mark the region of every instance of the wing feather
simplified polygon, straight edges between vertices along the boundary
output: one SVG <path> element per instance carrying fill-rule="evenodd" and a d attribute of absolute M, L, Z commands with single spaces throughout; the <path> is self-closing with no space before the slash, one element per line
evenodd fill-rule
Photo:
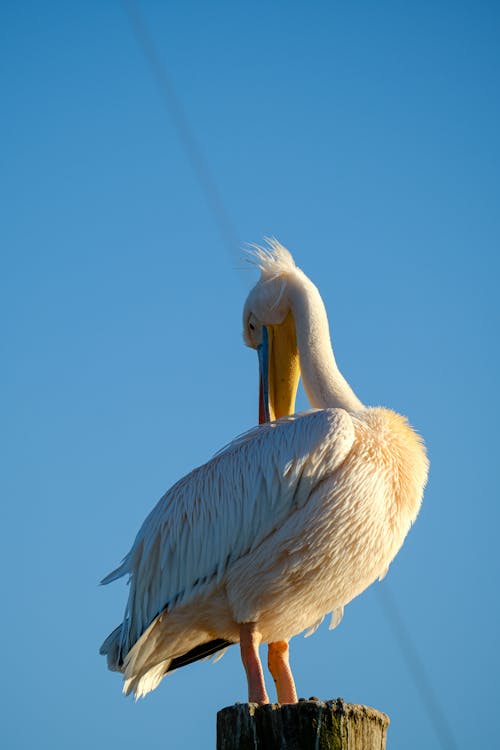
<path fill-rule="evenodd" d="M 129 574 L 130 592 L 122 627 L 119 647 L 122 658 L 162 611 L 186 603 L 201 591 L 206 592 L 220 581 L 231 563 L 259 545 L 265 537 L 280 525 L 291 511 L 306 502 L 313 488 L 342 462 L 352 446 L 354 432 L 351 417 L 341 409 L 312 411 L 260 426 L 237 438 L 208 462 L 181 479 L 163 496 L 144 522 L 131 549 L 120 566 L 102 581 L 106 583 Z"/>

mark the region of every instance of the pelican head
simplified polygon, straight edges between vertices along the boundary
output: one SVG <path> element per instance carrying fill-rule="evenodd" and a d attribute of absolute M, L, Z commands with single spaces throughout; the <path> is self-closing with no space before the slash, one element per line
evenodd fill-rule
<path fill-rule="evenodd" d="M 291 254 L 275 240 L 268 240 L 269 248 L 252 247 L 251 260 L 261 271 L 261 278 L 248 295 L 243 311 L 244 341 L 249 347 L 257 350 L 259 361 L 260 388 L 259 399 L 259 422 L 271 421 L 294 412 L 297 389 L 300 376 L 300 368 L 295 323 L 287 293 L 287 277 L 296 267 Z"/>

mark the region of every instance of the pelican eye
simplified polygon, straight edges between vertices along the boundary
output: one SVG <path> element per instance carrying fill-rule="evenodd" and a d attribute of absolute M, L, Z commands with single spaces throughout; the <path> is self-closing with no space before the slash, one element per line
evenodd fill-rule
<path fill-rule="evenodd" d="M 255 329 L 255 327 L 253 323 L 249 323 L 249 326 L 250 330 L 254 331 Z"/>

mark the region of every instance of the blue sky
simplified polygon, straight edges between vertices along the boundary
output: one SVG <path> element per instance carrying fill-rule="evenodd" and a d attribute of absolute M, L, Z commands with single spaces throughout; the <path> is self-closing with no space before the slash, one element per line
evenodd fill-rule
<path fill-rule="evenodd" d="M 2 733 L 9 748 L 149 748 L 214 747 L 216 710 L 245 698 L 245 681 L 236 648 L 215 665 L 201 663 L 175 673 L 138 705 L 121 696 L 119 677 L 107 672 L 97 650 L 104 636 L 120 621 L 126 598 L 125 585 L 99 588 L 96 583 L 124 557 L 145 514 L 173 482 L 257 420 L 257 361 L 241 340 L 241 307 L 256 274 L 244 268 L 237 245 L 275 235 L 292 250 L 298 263 L 317 284 L 327 306 L 338 364 L 364 403 L 387 405 L 406 414 L 426 439 L 432 468 L 422 512 L 384 583 L 395 600 L 460 748 L 492 745 L 494 725 L 474 718 L 495 709 L 498 692 L 498 530 L 497 327 L 499 228 L 499 9 L 491 2 L 205 3 L 143 2 L 139 5 L 238 235 L 235 247 L 225 244 L 123 4 L 119 2 L 3 2 L 0 8 L 2 114 L 0 204 L 2 346 L 2 565 L 5 603 L 2 620 Z M 338 630 L 292 641 L 292 658 L 300 696 L 336 697 L 375 706 L 392 716 L 388 748 L 441 748 L 375 585 L 350 605 Z"/>

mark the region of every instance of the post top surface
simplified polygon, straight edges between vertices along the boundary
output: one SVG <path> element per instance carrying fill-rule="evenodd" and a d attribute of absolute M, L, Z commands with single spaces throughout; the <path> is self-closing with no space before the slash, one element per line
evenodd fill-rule
<path fill-rule="evenodd" d="M 282 712 L 288 714 L 298 712 L 308 712 L 312 709 L 316 710 L 321 709 L 354 719 L 367 719 L 378 722 L 385 727 L 389 726 L 390 720 L 387 714 L 372 707 L 361 704 L 348 703 L 342 698 L 332 699 L 324 701 L 316 698 L 304 699 L 300 698 L 297 704 L 286 704 L 272 703 L 260 706 L 256 703 L 239 703 L 219 709 L 218 715 L 228 716 L 231 712 L 240 713 L 247 713 L 251 718 L 260 713 Z"/>

